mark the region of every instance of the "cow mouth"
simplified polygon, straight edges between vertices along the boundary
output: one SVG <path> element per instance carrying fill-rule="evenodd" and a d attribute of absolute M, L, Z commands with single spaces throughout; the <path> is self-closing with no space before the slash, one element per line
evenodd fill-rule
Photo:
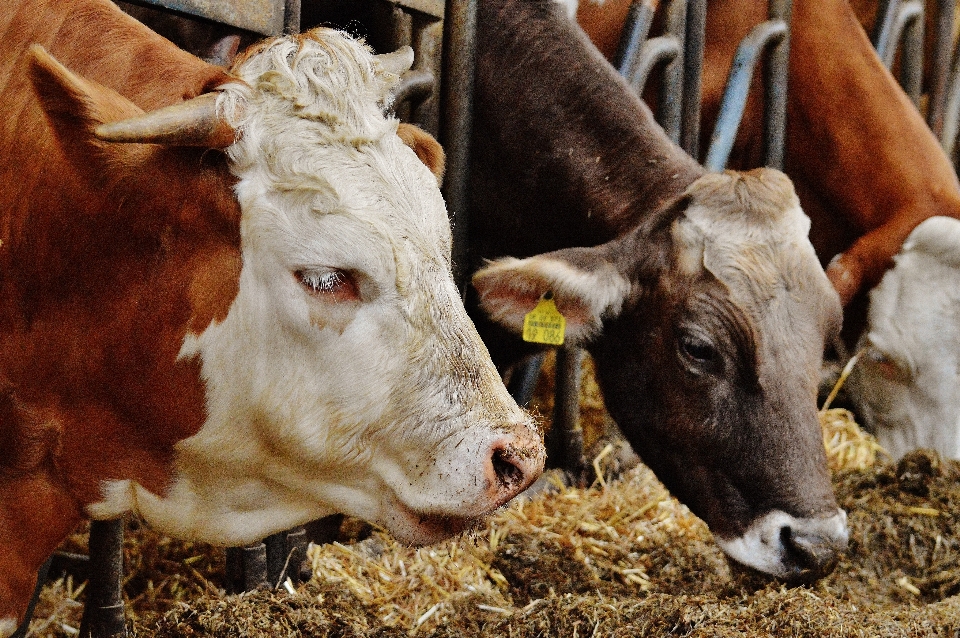
<path fill-rule="evenodd" d="M 396 538 L 402 542 L 416 546 L 430 545 L 455 536 L 476 528 L 486 520 L 487 515 L 473 516 L 419 512 L 401 505 L 399 509 L 402 515 L 393 520 L 394 525 L 387 525 L 387 529 Z"/>
<path fill-rule="evenodd" d="M 464 532 L 478 527 L 485 517 L 467 517 L 452 515 L 443 515 L 435 514 L 423 515 L 413 514 L 413 520 L 417 534 L 424 540 L 418 540 L 416 544 L 426 545 L 458 535 Z"/>

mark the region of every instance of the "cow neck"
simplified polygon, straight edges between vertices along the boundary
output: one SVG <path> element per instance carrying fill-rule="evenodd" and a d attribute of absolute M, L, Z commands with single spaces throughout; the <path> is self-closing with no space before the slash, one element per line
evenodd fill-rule
<path fill-rule="evenodd" d="M 933 134 L 888 70 L 883 67 L 848 3 L 838 0 L 797 2 L 793 14 L 794 27 L 791 41 L 789 139 L 788 173 L 820 195 L 823 202 L 850 222 L 847 240 L 899 218 L 905 221 L 892 230 L 891 241 L 898 247 L 917 223 L 932 213 L 960 217 L 960 194 L 955 173 Z"/>
<path fill-rule="evenodd" d="M 480 49 L 477 82 L 478 137 L 495 136 L 498 159 L 518 173 L 504 179 L 540 194 L 542 206 L 571 213 L 585 234 L 598 242 L 624 234 L 651 213 L 680 194 L 705 170 L 668 138 L 648 109 L 573 22 L 566 20 L 552 1 L 487 0 L 480 4 L 478 19 Z"/>

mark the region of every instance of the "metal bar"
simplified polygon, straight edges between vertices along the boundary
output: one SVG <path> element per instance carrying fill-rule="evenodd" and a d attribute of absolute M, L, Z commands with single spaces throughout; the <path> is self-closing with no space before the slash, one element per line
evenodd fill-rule
<path fill-rule="evenodd" d="M 268 536 L 264 541 L 266 556 L 266 580 L 270 587 L 274 588 L 279 587 L 288 577 L 295 583 L 300 581 L 300 573 L 302 564 L 306 557 L 306 529 L 301 526 L 296 528 Z"/>
<path fill-rule="evenodd" d="M 921 0 L 896 1 L 893 11 L 893 15 L 885 41 L 881 42 L 877 45 L 877 52 L 883 63 L 888 69 L 892 67 L 901 40 L 908 24 L 919 19 L 922 20 L 923 12 L 923 4 Z"/>
<path fill-rule="evenodd" d="M 960 128 L 960 64 L 955 64 L 948 88 L 944 107 L 943 128 L 940 137 L 940 142 L 945 152 L 954 164 L 956 169 L 956 156 L 955 152 L 957 139 Z"/>
<path fill-rule="evenodd" d="M 288 35 L 300 33 L 301 27 L 301 0 L 285 0 L 284 10 L 283 33 Z"/>
<path fill-rule="evenodd" d="M 629 77 L 632 73 L 632 66 L 635 62 L 642 46 L 646 40 L 650 30 L 655 12 L 655 6 L 650 4 L 649 0 L 637 0 L 632 3 L 629 9 L 626 21 L 618 44 L 618 48 L 614 61 L 614 66 L 623 77 Z"/>
<path fill-rule="evenodd" d="M 394 95 L 394 105 L 407 101 L 417 102 L 430 96 L 436 84 L 436 79 L 433 73 L 428 71 L 414 70 L 404 72 L 401 76 L 400 83 Z"/>
<path fill-rule="evenodd" d="M 551 464 L 561 468 L 570 474 L 577 485 L 583 485 L 587 479 L 587 462 L 584 455 L 583 433 L 579 420 L 579 405 L 581 381 L 581 364 L 584 354 L 582 349 L 571 347 L 559 347 L 556 352 L 556 380 L 553 424 L 546 438 L 547 458 L 552 460 Z"/>
<path fill-rule="evenodd" d="M 232 0 L 228 2 L 221 0 L 131 0 L 139 4 L 147 4 L 203 18 L 211 21 L 236 27 L 264 35 L 271 36 L 281 35 L 286 26 L 286 0 Z M 299 17 L 297 26 L 299 30 Z"/>
<path fill-rule="evenodd" d="M 900 4 L 900 0 L 878 0 L 878 8 L 871 40 L 874 46 L 881 58 L 889 45 L 891 28 L 894 21 L 897 8 Z"/>
<path fill-rule="evenodd" d="M 900 83 L 904 90 L 919 109 L 922 88 L 924 45 L 924 6 L 922 0 L 914 0 L 903 4 L 898 12 L 898 20 L 894 27 L 900 28 L 903 51 L 900 62 Z"/>
<path fill-rule="evenodd" d="M 648 40 L 644 42 L 634 62 L 631 66 L 631 75 L 627 76 L 628 83 L 638 95 L 642 95 L 646 83 L 652 71 L 659 63 L 675 61 L 681 55 L 681 44 L 674 36 L 659 36 Z M 679 137 L 679 122 L 674 128 L 678 139 Z"/>
<path fill-rule="evenodd" d="M 679 144 L 681 132 L 681 110 L 683 94 L 684 42 L 686 35 L 687 0 L 670 0 L 668 5 L 665 34 L 675 40 L 677 49 L 675 56 L 663 58 L 666 62 L 663 72 L 663 80 L 659 96 L 658 113 L 658 120 L 672 141 Z"/>
<path fill-rule="evenodd" d="M 248 546 L 227 548 L 226 557 L 226 582 L 228 593 L 238 593 L 249 591 L 268 586 L 267 552 L 265 543 L 260 543 Z"/>
<path fill-rule="evenodd" d="M 538 353 L 523 360 L 515 365 L 507 387 L 509 393 L 520 406 L 526 408 L 531 401 L 546 353 Z"/>
<path fill-rule="evenodd" d="M 91 570 L 87 591 L 87 597 L 81 622 L 79 634 L 81 638 L 105 638 L 126 637 L 126 632 L 122 592 L 123 564 L 122 546 L 123 542 L 123 519 L 91 522 L 89 538 L 89 550 Z"/>
<path fill-rule="evenodd" d="M 52 555 L 44 563 L 38 572 L 38 576 L 34 591 L 25 613 L 24 618 L 21 624 L 17 629 L 9 638 L 23 638 L 27 635 L 34 610 L 45 583 L 46 583 L 53 557 Z"/>
<path fill-rule="evenodd" d="M 445 7 L 444 31 L 442 48 L 440 140 L 446 152 L 446 173 L 442 189 L 451 219 L 453 236 L 453 269 L 455 279 L 463 294 L 471 264 L 468 246 L 469 221 L 468 216 L 468 187 L 476 50 L 477 0 L 447 0 Z"/>
<path fill-rule="evenodd" d="M 787 96 L 787 88 L 789 72 L 790 28 L 792 13 L 792 0 L 771 0 L 769 14 L 770 21 L 781 21 L 786 27 L 784 35 L 773 42 L 770 50 L 764 83 L 765 108 L 764 112 L 763 161 L 765 166 L 782 170 L 784 162 Z"/>
<path fill-rule="evenodd" d="M 934 134 L 939 138 L 943 131 L 944 120 L 953 47 L 953 33 L 955 0 L 936 0 L 937 10 L 935 25 L 935 42 L 932 56 L 931 71 L 929 86 L 929 100 L 927 110 L 927 122 Z"/>
<path fill-rule="evenodd" d="M 762 52 L 767 46 L 784 38 L 787 33 L 787 25 L 781 20 L 769 20 L 756 26 L 741 42 L 737 49 L 721 103 L 720 111 L 714 129 L 704 165 L 709 171 L 722 171 L 727 163 L 745 107 L 754 70 Z"/>
<path fill-rule="evenodd" d="M 687 25 L 685 41 L 683 102 L 682 106 L 681 147 L 694 158 L 699 158 L 699 144 L 701 111 L 702 75 L 706 18 L 706 0 L 689 0 L 687 4 Z"/>

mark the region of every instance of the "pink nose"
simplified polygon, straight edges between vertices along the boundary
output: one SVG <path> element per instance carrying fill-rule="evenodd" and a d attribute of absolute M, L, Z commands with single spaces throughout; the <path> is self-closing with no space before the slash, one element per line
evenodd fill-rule
<path fill-rule="evenodd" d="M 545 460 L 545 451 L 541 438 L 531 430 L 523 427 L 517 429 L 514 433 L 500 438 L 491 446 L 486 465 L 486 475 L 489 488 L 489 495 L 497 508 L 528 488 L 542 473 Z"/>

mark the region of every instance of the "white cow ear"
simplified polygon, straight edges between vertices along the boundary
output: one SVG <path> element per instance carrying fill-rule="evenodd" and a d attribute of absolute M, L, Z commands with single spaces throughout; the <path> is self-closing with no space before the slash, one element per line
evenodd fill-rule
<path fill-rule="evenodd" d="M 574 248 L 536 256 L 526 259 L 504 258 L 491 262 L 474 275 L 472 282 L 479 294 L 481 307 L 493 320 L 518 334 L 522 333 L 524 318 L 546 294 L 551 294 L 558 310 L 566 320 L 565 344 L 580 345 L 601 329 L 603 319 L 619 313 L 630 291 L 630 283 L 613 264 L 602 257 L 599 250 L 588 248 Z"/>

